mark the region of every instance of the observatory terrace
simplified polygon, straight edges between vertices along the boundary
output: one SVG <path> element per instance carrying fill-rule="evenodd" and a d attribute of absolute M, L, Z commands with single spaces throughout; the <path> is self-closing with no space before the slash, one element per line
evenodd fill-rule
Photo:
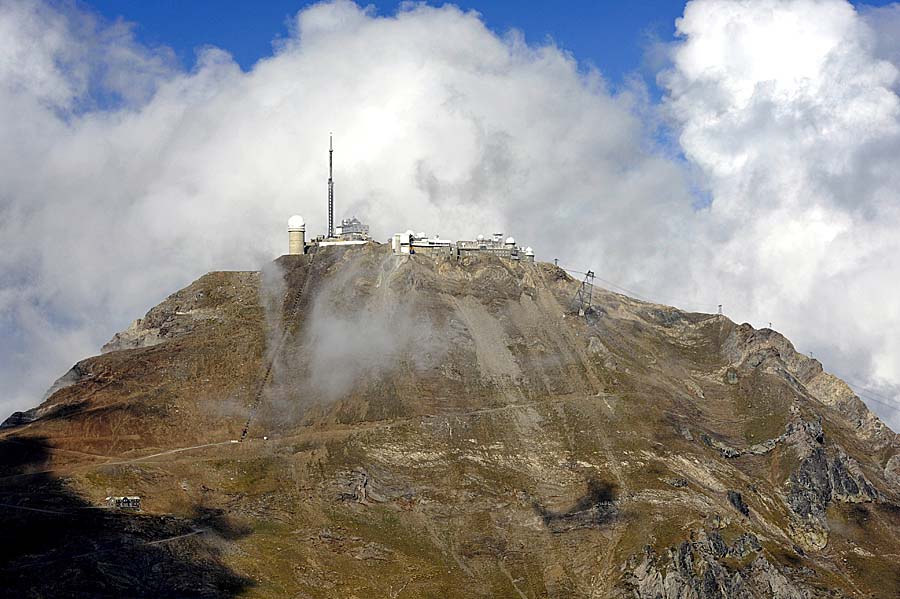
<path fill-rule="evenodd" d="M 0 431 L 0 524 L 5 533 L 0 568 L 4 596 L 253 597 L 897 597 L 900 593 L 900 441 L 840 382 L 775 331 L 736 324 L 721 315 L 690 313 L 597 289 L 583 317 L 571 306 L 580 284 L 554 265 L 511 261 L 497 256 L 393 255 L 389 246 L 370 244 L 316 248 L 309 254 L 283 256 L 259 272 L 213 272 L 176 292 L 60 379 L 40 407 L 12 416 Z M 140 498 L 140 510 L 108 507 L 107 497 Z"/>

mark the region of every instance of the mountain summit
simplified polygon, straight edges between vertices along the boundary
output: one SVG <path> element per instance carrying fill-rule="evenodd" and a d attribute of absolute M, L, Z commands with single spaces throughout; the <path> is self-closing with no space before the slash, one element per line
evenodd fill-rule
<path fill-rule="evenodd" d="M 18 597 L 630 597 L 651 598 L 900 596 L 900 440 L 839 380 L 773 330 L 735 324 L 722 315 L 691 313 L 597 289 L 584 316 L 571 306 L 580 284 L 554 265 L 510 261 L 490 256 L 452 258 L 392 255 L 388 247 L 369 243 L 282 257 L 260 272 L 213 272 L 175 293 L 57 381 L 40 407 L 11 416 L 0 431 L 0 522 L 6 541 L 0 551 L 1 594 Z M 115 497 L 140 497 L 140 510 L 117 508 Z"/>

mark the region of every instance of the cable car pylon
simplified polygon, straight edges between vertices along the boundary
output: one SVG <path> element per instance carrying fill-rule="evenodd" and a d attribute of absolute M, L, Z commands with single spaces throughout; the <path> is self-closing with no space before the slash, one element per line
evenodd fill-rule
<path fill-rule="evenodd" d="M 587 314 L 591 307 L 593 286 L 595 276 L 593 270 L 588 270 L 585 274 L 584 280 L 582 282 L 573 299 L 573 307 L 578 310 L 578 315 L 583 317 Z"/>

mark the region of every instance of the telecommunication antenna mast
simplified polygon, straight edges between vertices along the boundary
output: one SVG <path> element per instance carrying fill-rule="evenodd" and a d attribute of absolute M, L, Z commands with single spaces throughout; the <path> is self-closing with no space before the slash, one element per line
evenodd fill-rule
<path fill-rule="evenodd" d="M 330 238 L 334 236 L 334 223 L 333 218 L 334 196 L 333 171 L 333 149 L 332 134 L 329 135 L 329 168 L 328 191 L 328 237 Z"/>

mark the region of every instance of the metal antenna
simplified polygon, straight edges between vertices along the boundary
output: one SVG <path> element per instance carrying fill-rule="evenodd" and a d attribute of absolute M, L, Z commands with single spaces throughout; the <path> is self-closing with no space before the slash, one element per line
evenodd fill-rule
<path fill-rule="evenodd" d="M 329 168 L 328 191 L 328 237 L 331 238 L 334 236 L 334 223 L 333 218 L 334 196 L 333 171 L 333 147 L 332 134 L 329 135 Z"/>

